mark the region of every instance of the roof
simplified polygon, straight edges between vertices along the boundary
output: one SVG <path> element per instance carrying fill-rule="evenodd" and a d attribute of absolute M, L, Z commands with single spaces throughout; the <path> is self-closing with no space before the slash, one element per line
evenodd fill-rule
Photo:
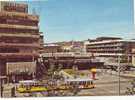
<path fill-rule="evenodd" d="M 44 44 L 44 47 L 49 47 L 47 46 L 51 47 L 56 46 L 60 46 L 56 44 L 50 44 L 52 43 L 48 44 Z"/>
<path fill-rule="evenodd" d="M 37 83 L 37 81 L 35 80 L 22 80 L 24 81 L 19 81 L 19 83 Z"/>
<path fill-rule="evenodd" d="M 124 42 L 129 43 L 135 43 L 135 40 L 123 39 L 124 40 L 118 39 L 120 40 L 109 40 L 97 41 L 92 41 L 86 45 L 93 44 L 98 44 L 107 43 L 111 43 L 122 42 L 126 43 Z"/>
<path fill-rule="evenodd" d="M 92 81 L 94 79 L 86 78 L 78 78 L 74 79 L 68 79 L 65 81 Z"/>
<path fill-rule="evenodd" d="M 123 38 L 115 37 L 99 37 L 95 39 L 98 40 L 112 40 L 121 39 Z"/>

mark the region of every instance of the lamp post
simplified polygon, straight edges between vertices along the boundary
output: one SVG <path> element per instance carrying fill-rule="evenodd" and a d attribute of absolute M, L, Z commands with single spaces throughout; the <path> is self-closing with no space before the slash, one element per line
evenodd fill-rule
<path fill-rule="evenodd" d="M 3 97 L 3 85 L 1 84 L 3 84 L 1 76 L 0 77 L 0 85 L 1 93 L 1 97 Z"/>
<path fill-rule="evenodd" d="M 119 92 L 118 90 L 118 95 L 120 95 L 120 55 L 118 55 L 118 86 Z"/>

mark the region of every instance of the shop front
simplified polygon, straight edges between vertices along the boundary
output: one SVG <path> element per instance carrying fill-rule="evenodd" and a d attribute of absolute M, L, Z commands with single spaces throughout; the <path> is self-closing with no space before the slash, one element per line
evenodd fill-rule
<path fill-rule="evenodd" d="M 6 64 L 7 70 L 8 82 L 12 82 L 15 83 L 19 81 L 20 80 L 29 80 L 34 78 L 36 70 L 36 62 L 9 62 Z"/>

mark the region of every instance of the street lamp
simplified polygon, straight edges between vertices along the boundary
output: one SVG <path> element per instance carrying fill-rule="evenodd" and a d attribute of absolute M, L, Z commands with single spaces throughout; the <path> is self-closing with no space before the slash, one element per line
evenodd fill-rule
<path fill-rule="evenodd" d="M 1 84 L 3 84 L 1 75 L 0 77 L 0 83 L 1 95 L 0 96 L 3 97 L 3 85 Z"/>
<path fill-rule="evenodd" d="M 118 55 L 118 82 L 119 90 L 118 95 L 120 95 L 120 55 Z"/>

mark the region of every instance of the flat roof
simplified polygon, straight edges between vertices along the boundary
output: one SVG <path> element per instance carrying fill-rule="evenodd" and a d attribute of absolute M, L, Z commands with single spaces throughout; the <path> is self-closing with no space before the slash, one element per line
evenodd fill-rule
<path fill-rule="evenodd" d="M 34 80 L 22 80 L 24 81 L 19 81 L 19 83 L 36 83 L 38 81 Z"/>
<path fill-rule="evenodd" d="M 93 79 L 89 78 L 77 78 L 73 79 L 68 79 L 65 81 L 93 81 Z"/>
<path fill-rule="evenodd" d="M 130 42 L 135 43 L 135 40 L 131 40 L 125 39 L 123 40 L 109 40 L 97 41 L 90 42 L 86 45 L 92 44 L 96 44 L 109 43 L 122 42 L 128 42 L 132 43 Z"/>

